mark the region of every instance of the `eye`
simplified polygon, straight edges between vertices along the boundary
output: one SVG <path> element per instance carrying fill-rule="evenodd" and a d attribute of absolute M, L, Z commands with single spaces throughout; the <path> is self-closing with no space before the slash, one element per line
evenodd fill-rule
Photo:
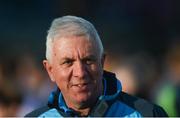
<path fill-rule="evenodd" d="M 73 64 L 73 60 L 66 60 L 60 65 L 71 66 Z"/>
<path fill-rule="evenodd" d="M 86 59 L 84 60 L 85 64 L 90 65 L 94 63 L 96 61 L 92 59 L 87 58 L 89 59 Z"/>

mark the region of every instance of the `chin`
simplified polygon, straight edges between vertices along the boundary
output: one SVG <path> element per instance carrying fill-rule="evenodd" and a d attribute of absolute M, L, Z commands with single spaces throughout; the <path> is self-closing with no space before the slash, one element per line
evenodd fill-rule
<path fill-rule="evenodd" d="M 90 100 L 91 96 L 87 94 L 83 94 L 85 95 L 80 95 L 76 96 L 76 98 L 75 99 L 79 102 L 85 102 L 89 100 Z"/>
<path fill-rule="evenodd" d="M 73 99 L 77 102 L 75 103 L 78 103 L 80 104 L 90 102 L 92 99 L 92 95 L 84 94 L 80 94 L 78 95 Z"/>
<path fill-rule="evenodd" d="M 75 98 L 74 100 L 76 100 L 76 103 L 80 106 L 78 107 L 83 108 L 92 107 L 97 100 L 97 96 L 96 98 L 95 95 L 91 95 L 93 94 L 89 95 L 85 94 L 87 95 L 81 95 Z"/>

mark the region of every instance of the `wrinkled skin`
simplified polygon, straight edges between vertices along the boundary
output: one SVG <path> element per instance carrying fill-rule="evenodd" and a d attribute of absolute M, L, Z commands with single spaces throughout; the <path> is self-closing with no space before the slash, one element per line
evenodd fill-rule
<path fill-rule="evenodd" d="M 98 98 L 102 93 L 103 89 L 102 80 L 103 68 L 104 60 L 104 56 L 100 56 L 100 52 L 96 44 L 92 41 L 87 40 L 86 41 L 85 36 L 72 36 L 68 37 L 63 37 L 54 41 L 53 43 L 52 52 L 52 57 L 50 61 L 44 60 L 43 63 L 52 81 L 55 82 L 61 91 L 68 107 L 73 109 L 85 115 L 87 115 L 91 107 L 94 105 Z"/>

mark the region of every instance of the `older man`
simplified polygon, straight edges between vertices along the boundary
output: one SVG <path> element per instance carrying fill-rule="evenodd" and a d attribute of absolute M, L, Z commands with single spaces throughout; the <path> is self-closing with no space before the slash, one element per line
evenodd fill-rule
<path fill-rule="evenodd" d="M 115 74 L 105 71 L 103 71 L 103 66 L 105 58 L 103 46 L 99 36 L 96 30 L 93 25 L 89 22 L 79 17 L 71 16 L 66 16 L 59 18 L 55 19 L 52 24 L 48 33 L 46 44 L 46 60 L 42 61 L 49 75 L 51 80 L 57 84 L 57 90 L 50 95 L 48 105 L 32 112 L 26 116 L 47 117 L 56 117 L 91 116 L 104 116 L 131 117 L 154 116 L 167 116 L 163 109 L 160 107 L 149 103 L 142 99 L 136 98 L 129 95 L 121 91 L 121 86 L 120 82 L 116 79 Z"/>

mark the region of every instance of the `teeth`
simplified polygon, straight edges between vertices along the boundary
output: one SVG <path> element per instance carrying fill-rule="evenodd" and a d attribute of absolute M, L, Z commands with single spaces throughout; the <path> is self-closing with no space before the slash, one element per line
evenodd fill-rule
<path fill-rule="evenodd" d="M 79 83 L 78 87 L 82 87 L 81 83 L 80 85 Z"/>
<path fill-rule="evenodd" d="M 82 87 L 88 85 L 85 83 L 81 83 L 83 84 L 75 84 L 72 86 Z"/>

